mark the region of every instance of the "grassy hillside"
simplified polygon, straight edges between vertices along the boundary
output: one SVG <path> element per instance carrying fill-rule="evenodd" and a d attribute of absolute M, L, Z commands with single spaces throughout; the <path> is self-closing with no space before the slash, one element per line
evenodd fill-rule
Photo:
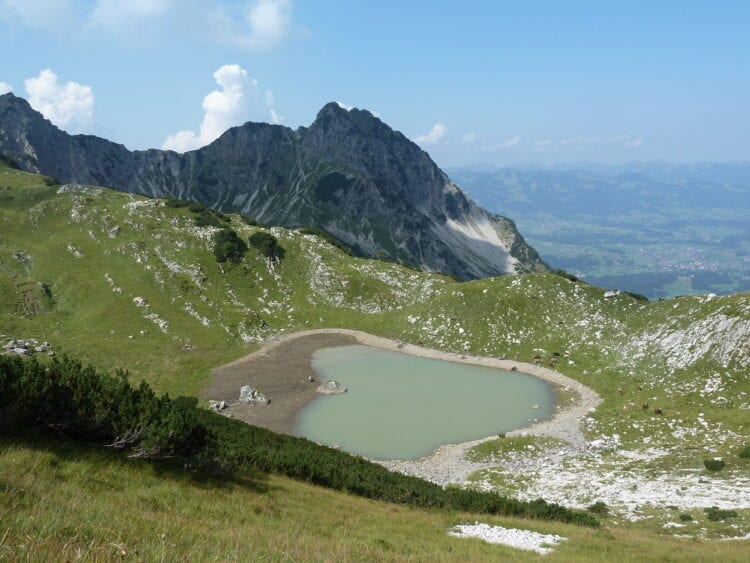
<path fill-rule="evenodd" d="M 416 510 L 352 497 L 286 479 L 258 474 L 243 474 L 230 481 L 202 479 L 161 466 L 125 459 L 109 452 L 54 441 L 38 443 L 33 447 L 20 443 L 0 444 L 0 513 L 0 559 L 37 560 L 122 559 L 131 560 L 354 560 L 525 560 L 532 556 L 525 552 L 477 541 L 449 537 L 445 532 L 457 523 L 475 521 L 475 515 Z M 567 538 L 546 561 L 608 558 L 614 560 L 672 559 L 741 561 L 745 551 L 740 542 L 709 543 L 666 538 L 622 529 L 596 530 L 555 523 L 536 523 L 523 520 L 491 517 L 483 519 L 489 523 L 561 535 Z"/>
<path fill-rule="evenodd" d="M 644 484 L 679 489 L 684 474 L 705 494 L 685 503 L 698 516 L 703 506 L 722 505 L 750 482 L 750 467 L 737 454 L 750 440 L 750 348 L 750 293 L 714 298 L 696 296 L 645 304 L 624 294 L 605 300 L 604 290 L 548 274 L 495 278 L 466 283 L 377 261 L 353 258 L 316 236 L 283 229 L 270 229 L 286 251 L 282 262 L 273 265 L 252 246 L 240 264 L 218 263 L 212 252 L 216 227 L 196 227 L 197 212 L 148 199 L 92 187 L 47 185 L 42 178 L 0 166 L 0 333 L 4 338 L 34 338 L 51 343 L 56 353 L 70 353 L 103 369 L 128 368 L 133 381 L 144 379 L 160 391 L 196 396 L 207 385 L 209 369 L 254 350 L 264 338 L 284 332 L 321 327 L 353 328 L 446 350 L 531 361 L 534 355 L 562 354 L 557 369 L 595 389 L 605 400 L 583 423 L 586 436 L 598 448 L 568 454 L 555 475 L 570 477 L 570 485 L 555 483 L 553 490 L 539 456 L 522 479 L 500 455 L 497 468 L 475 476 L 476 484 L 580 506 L 597 500 L 609 490 Z M 673 510 L 637 500 L 621 508 L 623 530 L 684 532 L 697 538 L 750 533 L 750 511 L 743 508 L 735 519 L 710 524 L 698 518 L 685 529 L 662 528 L 676 517 Z M 227 224 L 244 239 L 263 229 L 232 216 Z M 722 456 L 728 467 L 716 475 L 703 469 L 704 458 Z M 595 483 L 585 494 L 576 493 L 582 483 Z"/>

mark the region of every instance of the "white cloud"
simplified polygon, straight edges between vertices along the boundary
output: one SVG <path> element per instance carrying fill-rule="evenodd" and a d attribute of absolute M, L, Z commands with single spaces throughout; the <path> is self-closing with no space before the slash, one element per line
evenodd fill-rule
<path fill-rule="evenodd" d="M 54 124 L 61 127 L 71 126 L 72 129 L 83 130 L 87 129 L 93 122 L 94 96 L 91 87 L 70 81 L 64 84 L 58 83 L 58 76 L 50 68 L 40 72 L 39 76 L 25 80 L 25 89 L 30 105 L 42 114 Z"/>
<path fill-rule="evenodd" d="M 285 38 L 289 31 L 291 20 L 292 5 L 291 0 L 258 0 L 249 9 L 246 17 L 250 28 L 247 38 L 248 47 L 252 49 L 265 50 L 273 48 Z"/>
<path fill-rule="evenodd" d="M 246 70 L 235 64 L 221 66 L 213 75 L 221 89 L 212 91 L 204 97 L 202 104 L 204 113 L 198 134 L 191 130 L 184 130 L 168 136 L 162 146 L 163 149 L 184 152 L 197 149 L 214 141 L 229 128 L 243 122 L 252 116 L 256 117 L 267 118 L 273 123 L 279 123 L 285 119 L 274 110 L 275 98 L 271 89 L 261 93 L 258 80 L 254 78 L 249 79 Z"/>
<path fill-rule="evenodd" d="M 522 137 L 518 134 L 513 137 L 503 142 L 496 144 L 483 147 L 484 150 L 492 151 L 501 150 L 505 150 L 513 147 L 519 145 L 522 141 Z"/>
<path fill-rule="evenodd" d="M 144 21 L 158 19 L 167 13 L 174 4 L 174 0 L 97 0 L 95 7 L 88 19 L 88 24 L 93 27 L 99 27 L 122 29 Z"/>
<path fill-rule="evenodd" d="M 245 93 L 244 88 L 247 81 L 247 72 L 237 64 L 221 66 L 213 75 L 222 90 L 214 90 L 204 97 L 202 105 L 204 114 L 199 133 L 196 135 L 193 131 L 185 130 L 169 136 L 162 145 L 162 149 L 184 152 L 202 147 L 212 142 L 237 121 L 243 113 L 243 100 Z"/>
<path fill-rule="evenodd" d="M 471 131 L 463 135 L 462 139 L 463 139 L 464 143 L 472 143 L 476 140 L 477 136 L 475 132 Z"/>
<path fill-rule="evenodd" d="M 283 122 L 284 118 L 284 117 L 279 115 L 272 109 L 270 109 L 271 121 L 272 124 L 279 124 Z"/>
<path fill-rule="evenodd" d="M 548 138 L 538 140 L 532 143 L 532 152 L 544 152 L 548 150 L 553 149 L 552 144 L 552 140 Z"/>
<path fill-rule="evenodd" d="M 2 95 L 8 93 L 12 91 L 12 87 L 10 84 L 0 81 L 0 95 Z"/>
<path fill-rule="evenodd" d="M 436 144 L 444 138 L 448 131 L 447 127 L 440 123 L 436 123 L 430 131 L 431 132 L 421 135 L 420 135 L 413 139 L 414 142 L 421 145 L 427 145 Z"/>
<path fill-rule="evenodd" d="M 339 101 L 334 102 L 341 108 L 347 111 L 352 111 L 350 110 L 354 109 L 354 106 L 349 105 Z"/>
<path fill-rule="evenodd" d="M 0 19 L 9 18 L 15 19 L 29 26 L 53 31 L 68 27 L 73 21 L 71 0 L 0 0 Z"/>
<path fill-rule="evenodd" d="M 557 144 L 561 147 L 568 148 L 578 152 L 587 146 L 600 144 L 619 145 L 630 148 L 634 148 L 640 146 L 643 142 L 642 137 L 634 137 L 628 134 L 623 133 L 606 137 L 588 136 L 580 136 L 563 139 Z"/>

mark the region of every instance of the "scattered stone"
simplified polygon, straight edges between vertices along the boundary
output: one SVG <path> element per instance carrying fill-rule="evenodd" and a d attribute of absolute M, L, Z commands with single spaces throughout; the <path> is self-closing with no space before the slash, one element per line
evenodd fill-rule
<path fill-rule="evenodd" d="M 477 522 L 472 525 L 458 525 L 448 532 L 450 536 L 460 537 L 478 538 L 489 543 L 506 545 L 518 549 L 536 552 L 540 554 L 547 554 L 553 551 L 552 547 L 568 538 L 552 534 L 543 534 L 533 531 L 493 526 Z"/>
<path fill-rule="evenodd" d="M 217 412 L 221 412 L 230 406 L 224 400 L 220 401 L 216 401 L 212 400 L 210 401 L 209 402 L 209 406 L 213 411 Z"/>
<path fill-rule="evenodd" d="M 2 352 L 6 354 L 12 355 L 29 356 L 35 353 L 42 354 L 46 353 L 51 356 L 50 351 L 52 347 L 49 343 L 45 341 L 40 344 L 37 339 L 10 339 L 2 348 Z"/>
<path fill-rule="evenodd" d="M 518 370 L 517 366 L 512 366 L 510 370 L 514 372 Z"/>
<path fill-rule="evenodd" d="M 321 385 L 317 389 L 318 394 L 319 393 L 328 395 L 345 393 L 347 390 L 347 388 L 334 380 L 331 380 Z"/>
<path fill-rule="evenodd" d="M 270 403 L 270 399 L 250 386 L 246 386 L 241 387 L 240 393 L 239 402 L 245 404 L 260 404 L 264 405 Z"/>

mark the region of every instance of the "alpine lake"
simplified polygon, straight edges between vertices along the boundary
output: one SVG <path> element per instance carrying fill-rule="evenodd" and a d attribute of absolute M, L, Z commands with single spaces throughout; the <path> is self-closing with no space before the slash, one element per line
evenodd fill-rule
<path fill-rule="evenodd" d="M 393 460 L 417 459 L 428 455 L 441 445 L 461 443 L 507 432 L 549 417 L 554 410 L 554 390 L 547 382 L 524 373 L 449 361 L 426 358 L 360 345 L 351 345 L 318 350 L 314 353 L 312 365 L 320 382 L 334 380 L 347 387 L 349 391 L 336 395 L 322 395 L 309 403 L 298 414 L 295 434 L 355 454 L 372 459 Z"/>

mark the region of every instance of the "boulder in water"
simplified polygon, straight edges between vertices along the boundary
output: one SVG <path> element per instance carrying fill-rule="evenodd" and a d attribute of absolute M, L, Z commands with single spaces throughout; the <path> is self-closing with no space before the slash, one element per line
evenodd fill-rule
<path fill-rule="evenodd" d="M 317 388 L 317 392 L 319 393 L 328 395 L 345 393 L 347 390 L 347 388 L 334 380 L 329 380 L 329 381 L 321 385 Z"/>

